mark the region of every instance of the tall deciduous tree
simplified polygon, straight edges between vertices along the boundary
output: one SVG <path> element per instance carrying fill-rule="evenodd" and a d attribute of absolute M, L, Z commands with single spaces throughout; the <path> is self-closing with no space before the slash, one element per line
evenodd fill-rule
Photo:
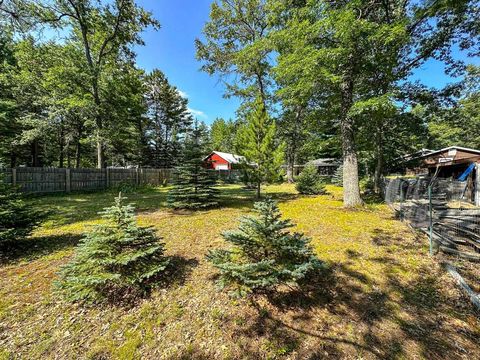
<path fill-rule="evenodd" d="M 105 4 L 89 0 L 74 1 L 68 0 L 57 0 L 44 5 L 45 12 L 43 16 L 48 22 L 60 19 L 73 29 L 71 40 L 79 43 L 83 47 L 85 66 L 89 72 L 89 90 L 95 105 L 94 120 L 97 151 L 97 167 L 106 167 L 105 156 L 105 130 L 110 119 L 107 106 L 109 99 L 105 90 L 109 79 L 104 70 L 111 64 L 121 64 L 122 60 L 135 57 L 131 47 L 136 44 L 144 44 L 140 34 L 142 30 L 149 26 L 159 28 L 159 23 L 147 12 L 132 0 L 116 0 Z"/>
<path fill-rule="evenodd" d="M 359 184 L 357 147 L 355 140 L 355 125 L 351 110 L 355 103 L 362 100 L 363 89 L 358 86 L 368 78 L 375 47 L 386 46 L 395 39 L 384 36 L 389 32 L 368 18 L 367 4 L 359 1 L 332 3 L 320 1 L 321 2 L 306 2 L 306 6 L 292 10 L 288 7 L 285 10 L 289 18 L 287 25 L 276 34 L 282 38 L 281 52 L 277 71 L 298 92 L 315 91 L 324 99 L 324 105 L 334 108 L 338 119 L 342 142 L 344 170 L 344 204 L 348 207 L 361 204 Z M 295 85 L 291 79 L 299 80 Z"/>
<path fill-rule="evenodd" d="M 453 69 L 458 68 L 450 56 L 449 49 L 456 38 L 456 30 L 476 13 L 471 1 L 434 1 L 408 2 L 390 1 L 374 2 L 361 0 L 332 2 L 328 1 L 272 1 L 271 6 L 275 19 L 282 19 L 273 36 L 279 50 L 278 65 L 275 72 L 290 88 L 290 94 L 309 92 L 320 101 L 321 106 L 335 110 L 335 115 L 339 125 L 343 153 L 344 171 L 344 204 L 348 207 L 361 204 L 358 181 L 359 177 L 357 144 L 358 130 L 364 126 L 362 122 L 373 109 L 378 113 L 378 108 L 387 109 L 391 107 L 392 90 L 417 67 L 429 58 L 434 57 L 450 63 Z M 378 144 L 377 154 L 382 155 L 383 134 L 384 123 L 379 120 L 374 139 Z M 378 158 L 379 169 L 382 167 L 382 159 Z"/>
<path fill-rule="evenodd" d="M 211 6 L 210 19 L 204 28 L 205 41 L 196 39 L 197 58 L 203 62 L 202 70 L 212 75 L 217 74 L 221 75 L 227 85 L 227 96 L 233 95 L 245 100 L 247 104 L 252 104 L 259 93 L 266 109 L 269 96 L 269 88 L 272 84 L 270 74 L 271 64 L 268 57 L 270 50 L 266 40 L 268 27 L 265 4 L 266 0 L 215 0 Z"/>

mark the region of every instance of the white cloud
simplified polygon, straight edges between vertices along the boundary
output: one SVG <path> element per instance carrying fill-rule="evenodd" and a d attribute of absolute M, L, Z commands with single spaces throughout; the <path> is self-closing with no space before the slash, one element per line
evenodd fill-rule
<path fill-rule="evenodd" d="M 186 98 L 188 98 L 188 94 L 185 92 L 181 90 L 176 89 L 178 90 L 177 91 L 181 97 Z"/>
<path fill-rule="evenodd" d="M 203 119 L 207 119 L 208 117 L 203 111 L 190 108 L 188 108 L 188 110 L 193 116 L 203 118 Z"/>

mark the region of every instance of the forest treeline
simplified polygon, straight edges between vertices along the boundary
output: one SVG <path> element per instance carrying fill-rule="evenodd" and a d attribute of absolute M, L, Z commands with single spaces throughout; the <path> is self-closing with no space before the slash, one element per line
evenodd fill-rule
<path fill-rule="evenodd" d="M 136 65 L 136 55 L 132 48 L 143 43 L 139 33 L 147 27 L 159 28 L 159 24 L 151 15 L 132 1 L 117 1 L 110 4 L 91 1 L 56 1 L 50 2 L 0 1 L 0 164 L 15 166 L 97 167 L 135 165 L 158 167 L 172 167 L 181 150 L 182 139 L 192 124 L 192 116 L 188 109 L 188 102 L 159 69 L 147 73 Z"/>
<path fill-rule="evenodd" d="M 480 5 L 478 0 L 355 0 L 345 1 L 275 0 L 217 0 L 212 2 L 210 16 L 196 45 L 196 55 L 202 70 L 221 79 L 226 88 L 225 95 L 240 98 L 241 104 L 234 119 L 216 119 L 208 131 L 203 123 L 205 141 L 211 149 L 250 155 L 255 163 L 286 163 L 288 181 L 293 179 L 293 166 L 318 157 L 338 157 L 343 159 L 344 205 L 355 206 L 361 203 L 359 181 L 361 177 L 369 177 L 377 190 L 382 176 L 392 168 L 399 156 L 422 149 L 456 145 L 479 147 L 480 70 L 478 66 Z M 193 121 L 187 102 L 159 69 L 147 74 L 136 65 L 134 46 L 142 45 L 141 32 L 148 27 L 160 28 L 156 19 L 132 0 L 99 1 L 75 0 L 30 1 L 0 0 L 0 117 L 1 123 L 0 162 L 6 165 L 98 166 L 135 164 L 158 167 L 171 166 L 181 153 L 186 134 L 191 130 Z M 413 75 L 429 61 L 439 62 L 453 81 L 445 86 L 432 88 Z M 281 156 L 266 156 L 268 148 L 283 152 Z"/>

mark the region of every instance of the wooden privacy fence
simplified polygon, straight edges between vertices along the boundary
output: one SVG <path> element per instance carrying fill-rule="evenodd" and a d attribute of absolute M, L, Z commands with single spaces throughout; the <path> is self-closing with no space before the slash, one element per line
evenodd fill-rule
<path fill-rule="evenodd" d="M 125 185 L 139 186 L 146 185 L 164 185 L 168 183 L 172 174 L 172 169 L 162 169 L 140 168 L 127 169 L 121 168 L 91 169 L 85 168 L 50 168 L 28 167 L 23 167 L 19 168 L 0 168 L 0 174 L 5 182 L 19 187 L 22 191 L 30 193 L 44 193 L 65 192 L 91 190 L 98 190 Z"/>

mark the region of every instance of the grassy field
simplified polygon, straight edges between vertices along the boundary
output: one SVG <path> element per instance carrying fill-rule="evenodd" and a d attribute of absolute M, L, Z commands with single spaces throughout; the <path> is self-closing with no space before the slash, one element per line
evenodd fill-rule
<path fill-rule="evenodd" d="M 88 308 L 63 302 L 51 289 L 60 265 L 68 261 L 74 246 L 88 226 L 100 221 L 97 212 L 113 201 L 113 192 L 31 198 L 31 203 L 52 211 L 48 220 L 29 240 L 2 257 L 0 268 L 0 358 L 57 359 L 308 359 L 335 358 L 358 359 L 479 359 L 480 319 L 435 260 L 429 257 L 426 239 L 413 234 L 403 223 L 396 220 L 387 205 L 371 204 L 360 210 L 343 210 L 341 200 L 341 189 L 329 186 L 329 194 L 316 197 L 299 197 L 289 184 L 265 188 L 267 192 L 279 200 L 282 213 L 297 223 L 297 229 L 309 235 L 319 257 L 329 265 L 329 270 L 302 292 L 282 291 L 274 297 L 236 300 L 217 290 L 214 283 L 215 273 L 204 257 L 208 249 L 225 245 L 220 231 L 236 227 L 239 216 L 250 213 L 253 194 L 233 185 L 222 189 L 222 207 L 202 212 L 173 212 L 165 208 L 166 192 L 164 188 L 143 189 L 127 195 L 137 206 L 140 224 L 154 225 L 167 244 L 168 254 L 176 265 L 176 271 L 165 285 L 133 307 L 102 307 Z"/>

